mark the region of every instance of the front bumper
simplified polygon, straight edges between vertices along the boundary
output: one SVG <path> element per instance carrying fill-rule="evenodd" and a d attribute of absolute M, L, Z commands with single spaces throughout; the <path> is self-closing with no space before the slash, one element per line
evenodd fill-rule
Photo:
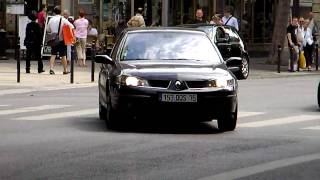
<path fill-rule="evenodd" d="M 173 117 L 176 119 L 192 119 L 198 121 L 202 121 L 211 120 L 217 118 L 222 115 L 226 113 L 235 112 L 237 104 L 237 91 L 221 90 L 195 90 L 173 91 L 166 89 L 148 88 L 126 87 L 118 90 L 118 92 L 112 96 L 112 105 L 118 113 L 123 114 L 130 116 L 147 117 L 166 119 Z M 162 93 L 183 94 L 197 94 L 197 103 L 183 103 L 161 102 L 160 99 Z"/>

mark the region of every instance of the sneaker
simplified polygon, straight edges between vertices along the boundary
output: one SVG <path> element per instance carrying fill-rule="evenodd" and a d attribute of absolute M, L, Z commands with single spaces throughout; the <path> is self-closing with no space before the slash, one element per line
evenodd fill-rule
<path fill-rule="evenodd" d="M 70 73 L 69 71 L 67 71 L 62 73 L 64 74 L 62 75 L 66 75 Z"/>
<path fill-rule="evenodd" d="M 50 74 L 53 75 L 56 73 L 54 71 L 50 69 Z"/>

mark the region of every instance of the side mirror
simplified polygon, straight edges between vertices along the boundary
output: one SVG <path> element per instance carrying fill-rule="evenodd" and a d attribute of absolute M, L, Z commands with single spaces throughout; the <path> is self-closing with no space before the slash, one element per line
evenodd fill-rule
<path fill-rule="evenodd" d="M 107 55 L 96 55 L 95 57 L 95 61 L 96 63 L 107 64 L 113 65 L 116 63 Z"/>

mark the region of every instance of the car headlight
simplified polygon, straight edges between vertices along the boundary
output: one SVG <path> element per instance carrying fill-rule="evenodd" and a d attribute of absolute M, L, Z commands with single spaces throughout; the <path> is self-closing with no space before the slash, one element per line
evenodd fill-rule
<path fill-rule="evenodd" d="M 220 79 L 216 79 L 209 82 L 208 87 L 211 88 L 209 87 L 216 88 L 233 88 L 235 84 L 235 79 L 228 79 L 222 78 Z"/>
<path fill-rule="evenodd" d="M 126 86 L 131 86 L 138 87 L 145 86 L 149 86 L 147 81 L 141 78 L 136 77 L 132 76 L 120 76 L 118 80 L 120 82 L 119 84 Z"/>

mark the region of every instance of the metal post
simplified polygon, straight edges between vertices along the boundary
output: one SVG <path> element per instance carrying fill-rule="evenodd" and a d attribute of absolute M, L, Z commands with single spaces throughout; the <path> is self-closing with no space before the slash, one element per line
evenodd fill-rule
<path fill-rule="evenodd" d="M 316 71 L 318 71 L 319 65 L 319 54 L 318 43 L 316 43 L 316 50 L 315 48 L 316 52 L 315 64 L 316 66 Z"/>
<path fill-rule="evenodd" d="M 70 81 L 71 84 L 75 83 L 74 82 L 74 66 L 75 52 L 74 48 L 75 48 L 72 44 L 71 49 L 71 65 L 70 63 L 71 68 Z"/>
<path fill-rule="evenodd" d="M 281 69 L 280 70 L 281 64 L 281 52 L 282 50 L 281 45 L 278 45 L 278 73 L 280 73 Z"/>
<path fill-rule="evenodd" d="M 95 66 L 95 53 L 96 55 L 95 48 L 95 41 L 92 42 L 91 55 L 92 62 L 91 65 L 91 82 L 94 82 Z"/>
<path fill-rule="evenodd" d="M 17 40 L 16 52 L 15 56 L 16 54 L 17 68 L 17 83 L 20 83 L 20 73 L 21 75 L 20 70 L 20 62 L 21 64 L 20 57 L 20 37 L 18 37 Z"/>
<path fill-rule="evenodd" d="M 299 46 L 299 50 L 297 62 L 297 70 L 299 73 L 300 69 L 300 61 L 301 51 Z"/>

